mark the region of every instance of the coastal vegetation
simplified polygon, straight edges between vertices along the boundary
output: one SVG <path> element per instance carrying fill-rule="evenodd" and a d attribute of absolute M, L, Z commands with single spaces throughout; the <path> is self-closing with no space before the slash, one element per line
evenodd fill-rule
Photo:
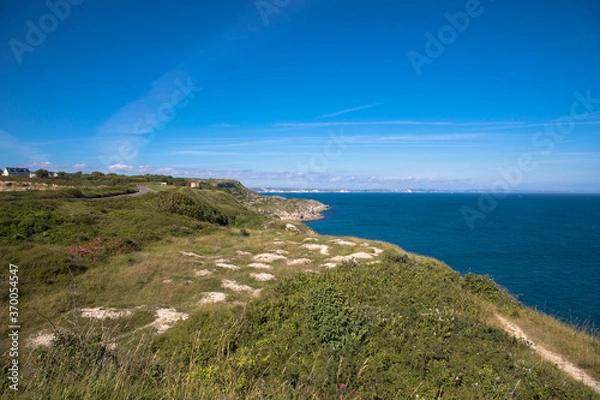
<path fill-rule="evenodd" d="M 311 201 L 264 197 L 231 180 L 190 180 L 160 176 L 130 177 L 87 174 L 34 181 L 58 186 L 50 190 L 6 191 L 0 194 L 0 263 L 19 267 L 21 381 L 18 394 L 4 378 L 0 384 L 1 398 L 78 399 L 177 399 L 300 398 L 380 399 L 403 398 L 495 399 L 598 398 L 600 394 L 535 353 L 531 345 L 508 334 L 498 316 L 518 325 L 534 342 L 564 357 L 596 380 L 600 380 L 600 341 L 595 337 L 526 307 L 487 277 L 473 274 L 462 275 L 437 260 L 408 253 L 390 244 L 352 237 L 340 238 L 318 235 L 298 221 L 283 221 L 281 217 L 315 217 L 323 206 Z M 3 370 L 8 371 L 8 324 L 3 323 L 0 350 Z M 0 302 L 8 305 L 8 270 L 2 268 Z M 131 194 L 140 184 L 156 191 L 137 196 L 111 196 Z"/>

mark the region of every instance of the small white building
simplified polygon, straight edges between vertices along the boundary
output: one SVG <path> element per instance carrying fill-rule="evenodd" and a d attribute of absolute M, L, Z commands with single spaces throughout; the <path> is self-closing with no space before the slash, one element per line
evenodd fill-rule
<path fill-rule="evenodd" d="M 19 176 L 30 177 L 30 172 L 28 168 L 19 168 L 5 167 L 2 174 L 4 176 Z"/>
<path fill-rule="evenodd" d="M 190 188 L 197 188 L 199 187 L 199 183 L 197 182 L 191 182 L 190 186 L 192 187 Z"/>

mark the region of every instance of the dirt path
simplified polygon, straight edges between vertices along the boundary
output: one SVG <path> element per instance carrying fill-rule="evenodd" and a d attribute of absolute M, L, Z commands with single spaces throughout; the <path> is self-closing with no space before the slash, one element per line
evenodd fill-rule
<path fill-rule="evenodd" d="M 98 200 L 111 199 L 123 197 L 134 197 L 142 195 L 147 193 L 151 193 L 156 192 L 156 191 L 145 186 L 141 185 L 136 185 L 138 190 L 137 192 L 132 193 L 109 196 L 95 198 L 89 199 L 92 200 Z"/>
<path fill-rule="evenodd" d="M 598 393 L 600 393 L 600 383 L 578 367 L 566 360 L 560 355 L 549 351 L 543 347 L 530 340 L 520 327 L 497 314 L 496 315 L 497 319 L 500 321 L 506 331 L 512 336 L 520 340 L 523 340 L 545 360 L 557 365 L 562 370 L 574 379 L 583 383 L 591 388 Z"/>

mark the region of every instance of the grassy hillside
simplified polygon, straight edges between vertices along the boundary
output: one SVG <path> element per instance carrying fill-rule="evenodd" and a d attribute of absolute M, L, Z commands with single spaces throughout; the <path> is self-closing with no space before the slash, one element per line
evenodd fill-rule
<path fill-rule="evenodd" d="M 275 204 L 231 181 L 208 180 L 198 189 L 169 185 L 161 191 L 140 196 L 99 199 L 77 198 L 71 191 L 0 193 L 0 262 L 19 265 L 21 392 L 14 394 L 5 378 L 0 385 L 1 398 L 77 399 L 328 398 L 401 398 L 496 399 L 599 398 L 598 394 L 539 357 L 526 343 L 513 338 L 502 329 L 497 314 L 518 324 L 531 338 L 565 357 L 596 378 L 600 378 L 600 341 L 525 307 L 485 277 L 470 274 L 463 276 L 436 260 L 409 254 L 390 244 L 353 238 L 337 238 L 317 235 L 302 224 L 279 221 L 256 204 Z M 8 325 L 3 319 L 0 346 L 3 369 L 8 369 Z M 7 268 L 2 270 L 0 302 L 9 304 Z"/>

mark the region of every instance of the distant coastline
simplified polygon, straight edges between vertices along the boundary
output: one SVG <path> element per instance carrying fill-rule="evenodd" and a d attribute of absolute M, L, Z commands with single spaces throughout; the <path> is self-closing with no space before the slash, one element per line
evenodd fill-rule
<path fill-rule="evenodd" d="M 600 192 L 583 192 L 561 191 L 535 191 L 527 190 L 519 191 L 491 192 L 488 190 L 450 190 L 428 189 L 309 189 L 287 188 L 275 188 L 253 187 L 250 189 L 260 194 L 269 193 L 410 193 L 433 194 L 437 193 L 442 194 L 480 194 L 487 193 L 504 195 L 505 194 L 534 194 L 542 195 L 546 194 L 551 195 L 600 195 Z"/>

